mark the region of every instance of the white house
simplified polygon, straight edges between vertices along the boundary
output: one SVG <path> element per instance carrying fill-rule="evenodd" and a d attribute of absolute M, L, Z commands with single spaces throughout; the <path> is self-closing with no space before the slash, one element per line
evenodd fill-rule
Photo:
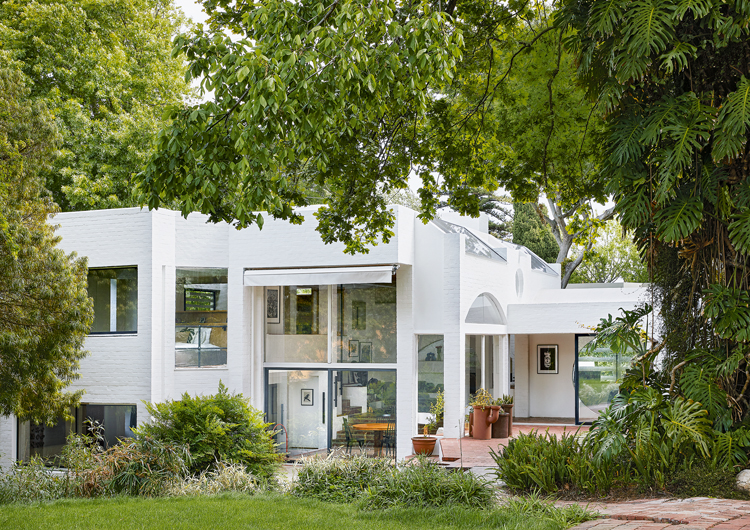
<path fill-rule="evenodd" d="M 440 388 L 445 389 L 445 436 L 462 435 L 468 396 L 482 386 L 496 395 L 515 394 L 515 416 L 590 419 L 608 401 L 618 377 L 619 362 L 606 352 L 578 357 L 578 351 L 590 338 L 588 328 L 610 313 L 633 308 L 644 295 L 644 286 L 626 284 L 560 289 L 559 266 L 546 264 L 527 249 L 501 241 L 488 234 L 486 217 L 471 220 L 448 212 L 425 226 L 410 209 L 395 206 L 395 234 L 388 244 L 378 244 L 367 255 L 344 255 L 342 244 L 324 245 L 315 229 L 314 208 L 304 209 L 305 221 L 300 226 L 267 219 L 263 228 L 237 230 L 226 224 L 208 224 L 206 216 L 194 214 L 187 219 L 169 210 L 147 211 L 136 208 L 59 214 L 61 248 L 89 258 L 89 292 L 95 303 L 95 323 L 85 346 L 91 354 L 81 362 L 81 377 L 72 388 L 86 390 L 75 423 L 45 427 L 11 418 L 0 419 L 0 463 L 58 452 L 68 432 L 81 429 L 85 418 L 101 420 L 109 441 L 129 434 L 132 427 L 149 419 L 143 401 L 158 402 L 189 394 L 214 394 L 220 381 L 266 412 L 267 420 L 284 426 L 278 442 L 292 455 L 356 443 L 355 436 L 401 458 L 411 454 L 411 438 L 428 416 L 430 402 Z"/>

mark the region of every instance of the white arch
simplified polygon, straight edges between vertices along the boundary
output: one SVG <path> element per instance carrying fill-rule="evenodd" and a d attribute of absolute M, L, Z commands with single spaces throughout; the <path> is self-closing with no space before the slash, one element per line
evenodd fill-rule
<path fill-rule="evenodd" d="M 465 319 L 465 323 L 480 324 L 498 324 L 503 325 L 508 322 L 501 307 L 497 300 L 492 294 L 486 292 L 479 295 L 472 304 Z"/>

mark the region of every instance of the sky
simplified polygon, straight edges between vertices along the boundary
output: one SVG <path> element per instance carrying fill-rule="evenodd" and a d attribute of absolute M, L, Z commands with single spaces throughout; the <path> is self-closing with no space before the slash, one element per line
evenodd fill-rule
<path fill-rule="evenodd" d="M 204 22 L 207 18 L 206 14 L 202 10 L 202 6 L 200 3 L 193 0 L 175 0 L 175 5 L 181 9 L 185 14 L 195 22 Z"/>

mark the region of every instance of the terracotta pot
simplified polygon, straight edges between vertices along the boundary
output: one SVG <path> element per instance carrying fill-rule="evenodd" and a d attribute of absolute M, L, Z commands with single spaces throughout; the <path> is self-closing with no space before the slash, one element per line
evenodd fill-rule
<path fill-rule="evenodd" d="M 508 438 L 508 430 L 509 414 L 504 412 L 500 412 L 498 420 L 492 425 L 492 438 L 495 439 L 495 438 L 499 439 Z"/>
<path fill-rule="evenodd" d="M 432 436 L 415 436 L 417 437 L 412 437 L 412 441 L 415 454 L 419 454 L 429 456 L 433 453 L 437 438 Z"/>
<path fill-rule="evenodd" d="M 487 440 L 492 438 L 492 424 L 496 422 L 499 418 L 500 406 L 490 406 L 488 407 L 474 407 L 473 437 L 476 439 Z"/>
<path fill-rule="evenodd" d="M 469 420 L 468 425 L 469 437 L 473 437 L 473 421 L 474 415 L 473 411 L 469 413 Z"/>
<path fill-rule="evenodd" d="M 509 413 L 508 422 L 508 437 L 513 436 L 513 414 L 512 410 L 514 405 L 512 404 L 503 404 L 501 406 L 504 412 Z"/>

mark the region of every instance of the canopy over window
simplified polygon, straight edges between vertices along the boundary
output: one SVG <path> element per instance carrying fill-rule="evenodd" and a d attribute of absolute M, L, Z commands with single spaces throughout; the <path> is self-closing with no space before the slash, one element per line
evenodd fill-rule
<path fill-rule="evenodd" d="M 267 269 L 245 270 L 244 275 L 244 286 L 281 286 L 304 285 L 326 285 L 372 283 L 391 283 L 396 266 L 390 265 L 381 265 L 377 266 L 347 267 L 317 268 L 279 269 Z"/>
<path fill-rule="evenodd" d="M 506 324 L 506 319 L 502 309 L 493 297 L 488 293 L 483 293 L 476 298 L 469 310 L 465 321 L 466 323 L 481 324 L 498 324 L 502 325 Z"/>

